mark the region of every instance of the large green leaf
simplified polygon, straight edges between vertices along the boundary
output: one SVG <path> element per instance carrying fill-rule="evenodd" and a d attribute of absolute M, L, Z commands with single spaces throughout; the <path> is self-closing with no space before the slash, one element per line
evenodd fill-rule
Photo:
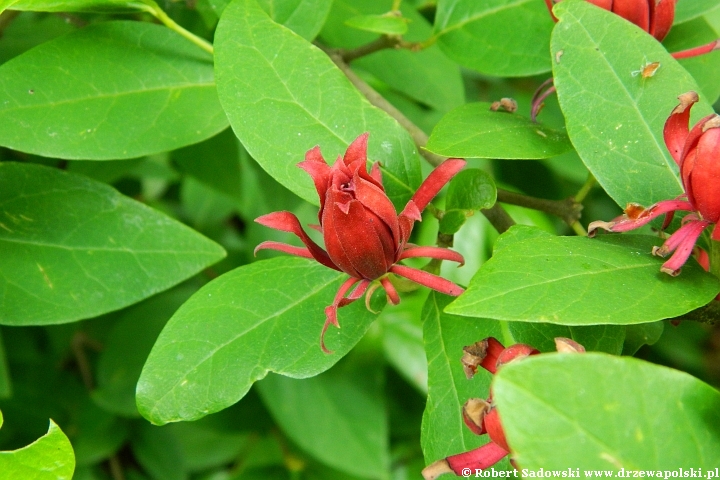
<path fill-rule="evenodd" d="M 491 377 L 489 373 L 481 370 L 471 379 L 466 379 L 460 359 L 463 355 L 463 347 L 492 336 L 498 338 L 502 343 L 503 339 L 499 322 L 478 318 L 463 318 L 447 314 L 442 311 L 453 298 L 431 291 L 423 311 L 424 339 L 426 352 L 428 357 L 428 397 L 422 425 L 421 440 L 424 456 L 428 463 L 448 456 L 473 449 L 487 442 L 487 436 L 480 437 L 471 432 L 464 423 L 462 416 L 462 406 L 469 398 L 488 398 Z"/>
<path fill-rule="evenodd" d="M 580 355 L 560 354 L 538 356 L 512 363 L 502 368 L 496 377 L 494 385 L 494 400 L 501 415 L 503 427 L 517 463 L 525 469 L 566 470 L 570 467 L 588 470 L 595 469 L 609 472 L 609 477 L 619 470 L 670 470 L 677 473 L 679 468 L 712 471 L 720 464 L 720 392 L 685 373 L 626 357 L 620 358 L 601 354 L 589 353 Z"/>
<path fill-rule="evenodd" d="M 470 283 L 468 290 L 447 308 L 447 312 L 459 315 L 529 322 L 545 322 L 570 325 L 614 324 L 619 325 L 645 323 L 677 316 L 707 304 L 720 291 L 720 283 L 717 278 L 705 272 L 691 259 L 677 278 L 659 272 L 663 260 L 650 254 L 652 247 L 661 243 L 656 237 L 631 235 L 609 235 L 594 239 L 582 237 L 555 237 L 531 239 L 507 245 L 482 266 Z"/>
<path fill-rule="evenodd" d="M 386 49 L 354 60 L 351 64 L 368 72 L 392 88 L 423 104 L 439 111 L 444 112 L 461 105 L 464 99 L 464 90 L 462 80 L 458 66 L 444 55 L 437 46 L 432 46 L 416 52 L 405 49 Z M 361 32 L 347 27 L 346 21 L 358 16 L 384 14 L 392 9 L 392 0 L 334 0 L 329 18 L 321 33 L 322 40 L 332 46 L 352 49 L 373 41 L 378 36 L 365 32 Z M 406 2 L 401 2 L 401 11 L 403 18 L 408 20 L 408 32 L 403 39 L 412 42 L 423 42 L 431 36 L 432 28 L 428 21 Z"/>
<path fill-rule="evenodd" d="M 646 205 L 682 194 L 676 165 L 665 146 L 662 135 L 664 122 L 678 102 L 676 96 L 698 88 L 694 80 L 652 36 L 616 15 L 585 2 L 563 1 L 554 10 L 560 21 L 553 32 L 551 45 L 555 85 L 560 105 L 566 118 L 568 134 L 583 161 L 611 197 L 621 206 L 632 201 Z M 694 119 L 709 114 L 712 110 L 705 99 L 693 108 Z M 654 76 L 644 78 L 640 72 L 648 62 L 661 62 Z"/>
<path fill-rule="evenodd" d="M 368 478 L 387 478 L 390 467 L 388 420 L 383 394 L 383 366 L 381 358 L 376 355 L 358 354 L 354 351 L 335 367 L 316 377 L 299 380 L 276 375 L 270 375 L 258 383 L 258 390 L 277 423 L 294 442 L 323 463 L 350 474 Z"/>
<path fill-rule="evenodd" d="M 384 170 L 384 183 L 390 197 L 401 208 L 420 182 L 419 156 L 411 137 L 396 121 L 367 101 L 324 53 L 286 28 L 272 21 L 254 0 L 236 0 L 225 9 L 216 33 L 216 71 L 219 95 L 235 132 L 248 151 L 269 174 L 292 191 L 314 204 L 319 203 L 311 178 L 295 165 L 304 159 L 306 151 L 319 144 L 325 156 L 331 163 L 361 133 L 370 132 L 368 156 L 371 161 L 381 160 Z"/>
<path fill-rule="evenodd" d="M 95 160 L 129 158 L 169 150 L 201 141 L 217 133 L 227 126 L 227 120 L 218 100 L 213 78 L 212 62 L 209 56 L 168 28 L 143 22 L 106 22 L 90 26 L 38 46 L 0 66 L 0 145 L 31 153 L 62 158 Z"/>
<path fill-rule="evenodd" d="M 688 21 L 716 9 L 720 6 L 716 0 L 680 0 L 676 5 L 674 22 L 676 24 Z"/>
<path fill-rule="evenodd" d="M 259 0 L 258 2 L 268 15 L 276 22 L 283 25 L 309 41 L 313 39 L 318 33 L 324 24 L 330 10 L 332 4 L 332 0 Z"/>
<path fill-rule="evenodd" d="M 375 317 L 359 302 L 341 309 L 338 316 L 342 329 L 329 328 L 325 338 L 327 347 L 336 351 L 330 355 L 322 353 L 319 343 L 325 308 L 331 301 L 340 284 L 348 276 L 303 259 L 280 257 L 240 267 L 219 277 L 201 289 L 180 308 L 168 323 L 155 344 L 143 369 L 137 388 L 137 403 L 141 414 L 156 424 L 195 419 L 230 406 L 244 396 L 252 384 L 271 371 L 295 378 L 303 378 L 315 375 L 331 367 L 361 338 Z"/>
<path fill-rule="evenodd" d="M 438 0 L 434 34 L 438 40 L 438 44 L 447 55 L 462 65 L 488 75 L 503 76 L 524 76 L 545 73 L 551 69 L 548 47 L 553 22 L 544 2 L 533 0 Z"/>
<path fill-rule="evenodd" d="M 141 0 L 33 0 L 18 0 L 13 2 L 10 8 L 14 10 L 20 10 L 44 12 L 109 12 L 113 13 L 136 12 L 146 8 Z"/>
<path fill-rule="evenodd" d="M 13 451 L 0 451 L 0 480 L 71 480 L 75 467 L 75 460 L 72 447 L 68 439 L 59 427 L 51 420 L 48 433 L 26 447 Z M 0 412 L 0 426 L 2 426 L 3 420 L 2 414 Z"/>
<path fill-rule="evenodd" d="M 4 279 L 0 283 L 0 292 L 4 300 L 0 309 L 0 323 L 8 325 L 33 325 L 69 322 L 94 316 L 126 306 L 166 289 L 196 273 L 225 256 L 222 248 L 189 228 L 142 204 L 121 195 L 109 186 L 84 177 L 33 164 L 1 163 L 0 168 L 0 242 L 4 253 L 0 257 L 0 271 Z"/>
<path fill-rule="evenodd" d="M 573 147 L 565 133 L 539 124 L 519 115 L 490 110 L 491 103 L 480 102 L 463 105 L 445 115 L 433 130 L 425 148 L 434 153 L 448 157 L 517 159 L 544 159 L 570 151 Z"/>

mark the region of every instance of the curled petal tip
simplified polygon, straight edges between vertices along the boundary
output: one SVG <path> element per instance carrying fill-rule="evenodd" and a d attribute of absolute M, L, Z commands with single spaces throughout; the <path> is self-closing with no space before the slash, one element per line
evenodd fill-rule
<path fill-rule="evenodd" d="M 720 116 L 716 114 L 717 115 L 714 115 L 703 123 L 702 129 L 703 133 L 712 128 L 716 128 L 720 127 Z"/>
<path fill-rule="evenodd" d="M 564 353 L 584 353 L 586 350 L 584 346 L 573 340 L 565 337 L 557 337 L 554 339 L 555 343 L 557 352 Z"/>
<path fill-rule="evenodd" d="M 446 473 L 454 473 L 445 459 L 443 459 L 435 462 L 425 468 L 421 471 L 424 480 L 435 480 L 440 476 Z"/>
<path fill-rule="evenodd" d="M 665 264 L 661 267 L 660 271 L 674 277 L 678 276 L 681 272 L 681 268 L 673 269 L 675 268 L 670 267 L 666 267 Z"/>
<path fill-rule="evenodd" d="M 612 232 L 612 229 L 616 222 L 594 221 L 588 225 L 588 231 L 587 236 L 593 238 L 596 234 L 598 229 L 601 229 Z"/>
<path fill-rule="evenodd" d="M 681 113 L 691 106 L 699 101 L 699 95 L 694 91 L 689 91 L 682 94 L 677 97 L 680 103 L 671 113 L 671 115 Z"/>

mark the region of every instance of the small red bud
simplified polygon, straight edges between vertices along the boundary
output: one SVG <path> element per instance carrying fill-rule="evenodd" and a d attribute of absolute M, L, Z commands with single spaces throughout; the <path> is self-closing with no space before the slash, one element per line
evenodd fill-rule
<path fill-rule="evenodd" d="M 462 413 L 464 422 L 469 429 L 475 434 L 480 435 L 487 433 L 484 424 L 484 418 L 491 408 L 490 403 L 485 400 L 476 398 L 470 398 L 463 406 Z"/>
<path fill-rule="evenodd" d="M 504 347 L 499 341 L 492 337 L 489 337 L 485 339 L 468 346 L 463 347 L 463 356 L 461 360 L 465 374 L 468 379 L 472 378 L 477 373 L 477 367 L 481 366 L 492 374 L 496 372 L 496 364 L 498 356 L 503 352 Z"/>
<path fill-rule="evenodd" d="M 507 348 L 498 356 L 496 364 L 496 370 L 506 364 L 526 357 L 532 355 L 539 354 L 539 351 L 525 344 L 516 344 Z"/>

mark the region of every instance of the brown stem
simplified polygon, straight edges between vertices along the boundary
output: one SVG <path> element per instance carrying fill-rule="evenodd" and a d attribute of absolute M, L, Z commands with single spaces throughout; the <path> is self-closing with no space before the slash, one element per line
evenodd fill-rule
<path fill-rule="evenodd" d="M 382 36 L 372 42 L 361 46 L 351 50 L 339 50 L 338 52 L 340 56 L 345 63 L 348 63 L 359 58 L 363 57 L 384 49 L 395 48 L 402 43 L 401 37 L 397 36 L 382 35 Z"/>
<path fill-rule="evenodd" d="M 109 469 L 113 480 L 126 480 L 123 472 L 122 467 L 117 454 L 113 454 L 108 460 Z"/>
<path fill-rule="evenodd" d="M 720 39 L 711 42 L 707 44 L 678 52 L 675 52 L 671 54 L 676 60 L 695 57 L 712 52 L 712 51 L 720 49 Z"/>
<path fill-rule="evenodd" d="M 490 209 L 482 209 L 481 212 L 490 222 L 499 234 L 502 234 L 515 224 L 514 220 L 509 215 L 499 203 L 495 203 Z"/>
<path fill-rule="evenodd" d="M 572 197 L 561 201 L 542 199 L 528 196 L 500 189 L 497 190 L 497 198 L 499 202 L 507 203 L 525 207 L 541 211 L 558 216 L 569 225 L 571 225 L 580 219 L 581 213 L 583 208 L 582 204 L 578 203 Z"/>
<path fill-rule="evenodd" d="M 73 336 L 71 342 L 71 349 L 75 358 L 78 369 L 84 385 L 89 392 L 94 388 L 94 384 L 91 367 L 84 348 L 89 341 L 86 332 L 78 331 Z"/>

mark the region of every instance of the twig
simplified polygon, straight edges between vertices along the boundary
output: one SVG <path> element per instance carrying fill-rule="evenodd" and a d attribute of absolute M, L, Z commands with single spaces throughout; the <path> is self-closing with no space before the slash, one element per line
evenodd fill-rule
<path fill-rule="evenodd" d="M 114 454 L 108 458 L 108 463 L 111 475 L 114 480 L 126 480 L 123 472 L 122 467 L 117 454 Z"/>
<path fill-rule="evenodd" d="M 338 50 L 339 55 L 345 63 L 348 63 L 362 57 L 384 49 L 395 48 L 403 43 L 399 36 L 383 35 L 374 41 L 351 50 Z"/>
<path fill-rule="evenodd" d="M 514 220 L 509 215 L 503 207 L 499 203 L 495 203 L 490 209 L 482 209 L 481 212 L 490 222 L 499 234 L 502 234 L 515 224 Z"/>
<path fill-rule="evenodd" d="M 552 200 L 542 199 L 500 189 L 498 189 L 497 194 L 498 201 L 542 211 L 557 216 L 570 226 L 571 226 L 580 219 L 583 206 L 572 197 L 564 200 Z"/>

